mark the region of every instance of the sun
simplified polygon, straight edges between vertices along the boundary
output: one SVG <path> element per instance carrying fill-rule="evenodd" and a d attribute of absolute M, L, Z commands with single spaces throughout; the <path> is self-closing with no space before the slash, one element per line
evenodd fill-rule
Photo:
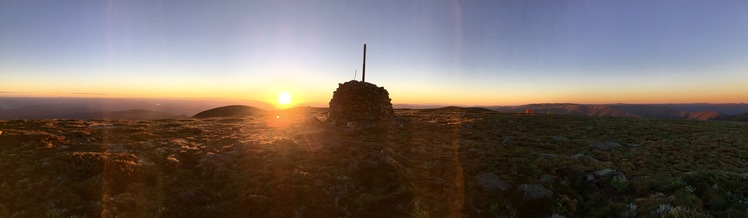
<path fill-rule="evenodd" d="M 278 96 L 277 102 L 282 105 L 287 105 L 291 103 L 291 97 L 289 93 L 284 91 L 282 92 L 280 92 Z"/>

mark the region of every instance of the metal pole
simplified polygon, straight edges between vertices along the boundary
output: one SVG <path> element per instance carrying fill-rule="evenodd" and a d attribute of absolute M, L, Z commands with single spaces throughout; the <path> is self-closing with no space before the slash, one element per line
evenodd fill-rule
<path fill-rule="evenodd" d="M 362 75 L 362 82 L 365 82 L 365 72 L 366 56 L 366 44 L 364 44 L 363 57 Z"/>

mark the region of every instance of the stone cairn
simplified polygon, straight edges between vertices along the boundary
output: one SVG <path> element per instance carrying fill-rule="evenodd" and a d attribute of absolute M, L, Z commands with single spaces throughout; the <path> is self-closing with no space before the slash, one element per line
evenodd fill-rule
<path fill-rule="evenodd" d="M 382 87 L 370 83 L 351 80 L 351 81 L 341 84 L 333 94 L 333 97 L 329 104 L 330 108 L 328 120 L 332 126 L 347 126 L 353 128 L 362 128 L 381 127 L 389 124 L 394 121 L 394 112 L 389 95 L 388 91 Z"/>

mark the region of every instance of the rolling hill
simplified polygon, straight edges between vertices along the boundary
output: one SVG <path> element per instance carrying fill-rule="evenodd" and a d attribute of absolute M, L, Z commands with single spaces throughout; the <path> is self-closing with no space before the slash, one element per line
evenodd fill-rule
<path fill-rule="evenodd" d="M 222 117 L 243 117 L 257 115 L 263 115 L 267 113 L 267 111 L 255 107 L 240 105 L 232 105 L 228 106 L 214 108 L 209 110 L 203 111 L 194 115 L 193 118 L 201 118 Z"/>
<path fill-rule="evenodd" d="M 720 120 L 728 116 L 725 115 L 717 112 L 711 111 L 702 111 L 700 112 L 683 112 L 679 113 L 679 118 L 690 120 L 703 120 L 701 121 L 710 120 Z"/>

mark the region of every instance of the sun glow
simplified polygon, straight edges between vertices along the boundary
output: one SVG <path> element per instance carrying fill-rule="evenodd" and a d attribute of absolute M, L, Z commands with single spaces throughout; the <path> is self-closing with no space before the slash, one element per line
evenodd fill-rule
<path fill-rule="evenodd" d="M 287 105 L 291 103 L 291 97 L 289 93 L 284 91 L 282 92 L 280 92 L 278 96 L 277 102 L 282 105 Z"/>

